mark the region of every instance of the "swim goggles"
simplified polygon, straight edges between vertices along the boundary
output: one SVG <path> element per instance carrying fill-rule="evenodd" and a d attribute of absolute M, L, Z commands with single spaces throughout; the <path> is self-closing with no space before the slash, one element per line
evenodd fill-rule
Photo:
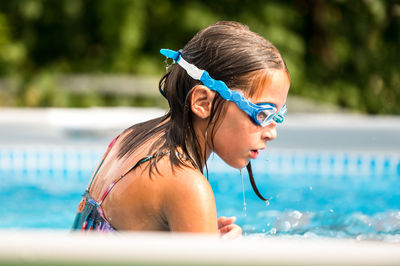
<path fill-rule="evenodd" d="M 278 111 L 275 105 L 271 103 L 263 103 L 255 104 L 246 99 L 240 91 L 236 91 L 229 89 L 223 81 L 213 79 L 206 70 L 202 70 L 191 64 L 182 58 L 181 50 L 177 52 L 169 49 L 161 49 L 160 53 L 168 58 L 172 59 L 182 67 L 193 79 L 200 80 L 206 87 L 219 93 L 220 96 L 225 100 L 234 102 L 240 109 L 247 113 L 253 122 L 258 125 L 265 127 L 273 122 L 277 123 L 281 123 L 284 121 L 287 111 L 286 104 Z"/>

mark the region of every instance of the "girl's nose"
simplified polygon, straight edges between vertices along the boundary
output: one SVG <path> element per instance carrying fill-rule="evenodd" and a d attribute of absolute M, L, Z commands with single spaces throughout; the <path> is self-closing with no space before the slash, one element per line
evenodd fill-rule
<path fill-rule="evenodd" d="M 269 141 L 273 140 L 277 137 L 276 124 L 273 122 L 267 126 L 264 129 L 263 127 L 262 137 L 265 141 Z"/>

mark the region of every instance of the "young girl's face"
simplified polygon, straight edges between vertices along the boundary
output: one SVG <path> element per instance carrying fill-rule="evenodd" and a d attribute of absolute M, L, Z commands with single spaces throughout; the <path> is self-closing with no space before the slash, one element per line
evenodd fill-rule
<path fill-rule="evenodd" d="M 248 164 L 250 159 L 256 159 L 260 150 L 266 149 L 266 142 L 275 139 L 277 135 L 276 126 L 274 122 L 265 127 L 260 126 L 255 124 L 246 113 L 239 108 L 234 102 L 227 102 L 226 111 L 224 115 L 219 122 L 215 131 L 212 150 L 216 153 L 228 164 L 233 167 L 240 169 L 244 167 Z M 278 111 L 286 102 L 287 96 L 290 85 L 290 81 L 287 72 L 283 70 L 275 70 L 270 73 L 270 82 L 263 85 L 263 88 L 258 88 L 256 95 L 246 98 L 254 103 L 271 103 L 275 105 Z"/>

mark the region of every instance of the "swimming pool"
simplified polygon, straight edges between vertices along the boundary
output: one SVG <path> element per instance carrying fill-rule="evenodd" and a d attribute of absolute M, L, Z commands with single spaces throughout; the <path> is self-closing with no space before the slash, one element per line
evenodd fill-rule
<path fill-rule="evenodd" d="M 338 152 L 282 150 L 273 149 L 261 155 L 253 164 L 256 182 L 262 194 L 271 200 L 267 204 L 259 200 L 252 191 L 246 171 L 243 171 L 243 187 L 240 171 L 227 167 L 216 155 L 209 160 L 209 179 L 215 194 L 218 214 L 227 216 L 234 215 L 238 218 L 237 223 L 243 227 L 245 234 L 257 238 L 266 238 L 275 236 L 309 238 L 329 237 L 340 238 L 373 239 L 395 242 L 400 242 L 400 161 L 400 154 L 394 153 Z M 56 229 L 70 229 L 80 197 L 86 186 L 94 167 L 102 155 L 105 146 L 88 146 L 75 147 L 44 146 L 4 147 L 0 148 L 0 199 L 3 203 L 0 207 L 0 228 L 35 229 L 41 228 Z"/>

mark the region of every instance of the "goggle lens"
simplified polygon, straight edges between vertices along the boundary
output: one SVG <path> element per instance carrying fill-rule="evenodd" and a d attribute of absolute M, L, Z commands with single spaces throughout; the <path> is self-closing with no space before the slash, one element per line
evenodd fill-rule
<path fill-rule="evenodd" d="M 260 125 L 265 126 L 263 125 L 267 125 L 271 122 L 270 121 L 275 114 L 275 110 L 271 109 L 264 109 L 266 110 L 261 110 L 257 115 L 257 121 L 258 121 Z"/>
<path fill-rule="evenodd" d="M 281 123 L 285 120 L 285 116 L 287 112 L 287 109 L 285 104 L 277 113 L 275 108 L 270 108 L 262 110 L 258 112 L 256 117 L 259 124 L 264 127 L 268 125 L 274 121 L 276 123 Z"/>

